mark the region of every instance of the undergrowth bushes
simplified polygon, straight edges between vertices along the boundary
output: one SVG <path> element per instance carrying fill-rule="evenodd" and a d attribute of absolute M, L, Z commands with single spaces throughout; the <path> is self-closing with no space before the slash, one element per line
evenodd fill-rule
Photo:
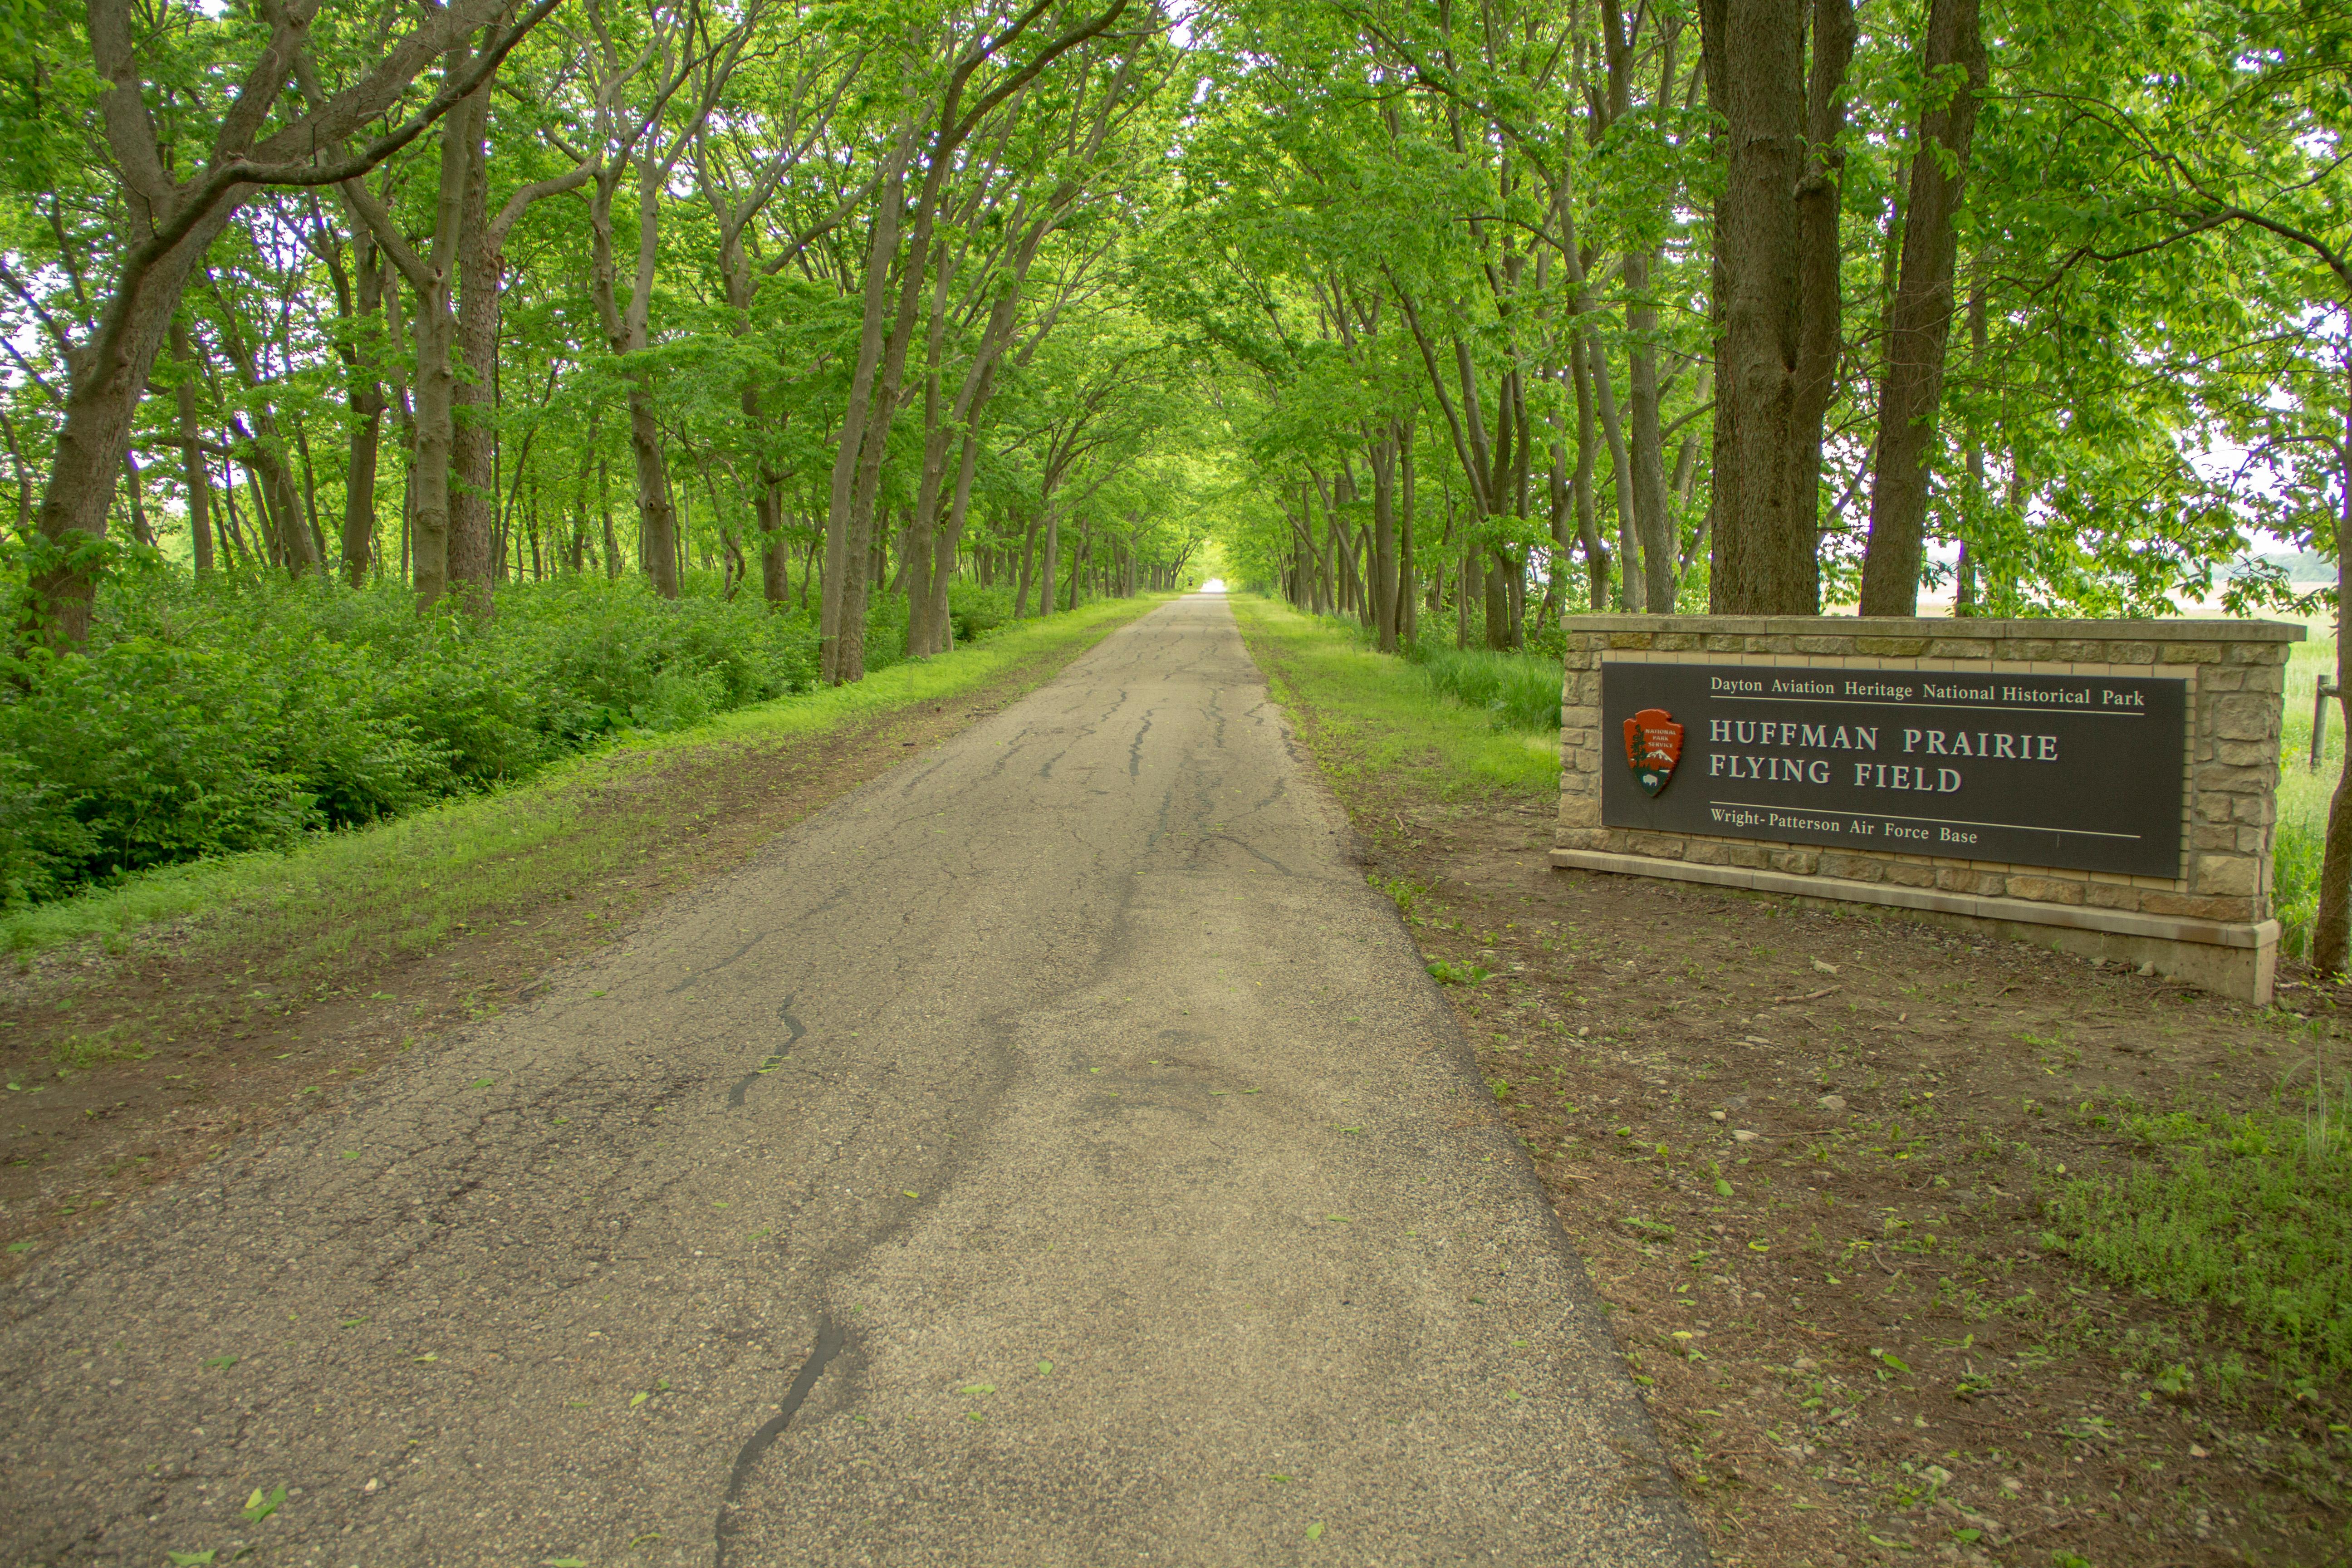
<path fill-rule="evenodd" d="M 1410 647 L 1404 656 L 1418 668 L 1434 693 L 1492 714 L 1496 726 L 1533 733 L 1558 733 L 1561 718 L 1563 668 L 1558 654 L 1496 652 L 1480 649 L 1455 649 L 1423 642 Z"/>
<path fill-rule="evenodd" d="M 495 617 L 479 625 L 450 612 L 418 616 L 411 595 L 396 585 L 354 592 L 328 584 L 197 582 L 160 570 L 112 580 L 102 592 L 86 654 L 0 658 L 0 908 L 46 900 L 127 871 L 215 854 L 280 846 L 304 832 L 380 819 L 436 799 L 526 776 L 617 730 L 668 731 L 811 685 L 815 672 L 815 627 L 806 613 L 768 614 L 759 599 L 694 592 L 666 605 L 640 584 L 583 577 L 499 589 Z M 877 669 L 904 656 L 903 605 L 879 595 L 867 665 Z"/>

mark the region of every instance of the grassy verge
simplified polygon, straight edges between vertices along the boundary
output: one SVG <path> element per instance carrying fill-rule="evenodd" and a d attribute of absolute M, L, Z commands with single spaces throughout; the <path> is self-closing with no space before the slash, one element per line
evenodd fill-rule
<path fill-rule="evenodd" d="M 2273 900 L 2275 916 L 2282 921 L 2284 951 L 2297 957 L 2306 953 L 2310 927 L 2316 911 L 2318 879 L 2328 804 L 2342 771 L 2347 738 L 2332 714 L 2326 749 L 2316 771 L 2310 767 L 2313 701 L 2316 681 L 2333 676 L 2336 647 L 2325 617 L 2313 621 L 2309 641 L 2292 647 L 2286 672 L 2274 852 Z"/>
<path fill-rule="evenodd" d="M 446 805 L 368 828 L 320 836 L 291 852 L 247 855 L 162 868 L 66 900 L 0 917 L 0 949 L 25 954 L 96 938 L 117 947 L 141 929 L 194 917 L 184 932 L 189 942 L 230 943 L 271 955 L 273 968 L 304 967 L 359 949 L 402 951 L 432 945 L 482 910 L 546 895 L 643 859 L 646 834 L 676 825 L 677 805 L 656 786 L 679 763 L 708 763 L 750 749 L 842 731 L 985 686 L 1026 663 L 1087 645 L 1164 602 L 1161 596 L 1094 602 L 1073 614 L 1022 624 L 940 658 L 895 665 L 857 684 L 785 698 L 672 733 L 625 739 L 607 750 L 561 764 L 529 784 Z"/>
<path fill-rule="evenodd" d="M 1315 728 L 1318 760 L 1335 777 L 1387 775 L 1444 797 L 1486 793 L 1549 797 L 1559 791 L 1559 672 L 1549 675 L 1550 729 L 1533 733 L 1512 723 L 1516 710 L 1525 710 L 1530 677 L 1517 668 L 1538 662 L 1517 658 L 1510 669 L 1486 668 L 1499 660 L 1449 653 L 1433 657 L 1426 668 L 1370 649 L 1352 624 L 1299 613 L 1268 597 L 1236 593 L 1230 601 L 1244 635 L 1277 701 Z"/>
<path fill-rule="evenodd" d="M 2342 1125 L 2286 1113 L 2130 1115 L 2126 1124 L 2149 1157 L 2125 1174 L 2068 1183 L 2054 1205 L 2070 1252 L 2135 1290 L 2186 1306 L 2225 1306 L 2242 1313 L 2252 1328 L 2277 1338 L 2290 1370 L 2315 1369 L 2337 1378 L 2352 1369 L 2352 1142 Z M 2214 1362 L 2204 1368 L 2210 1379 L 2230 1380 L 2227 1366 Z"/>

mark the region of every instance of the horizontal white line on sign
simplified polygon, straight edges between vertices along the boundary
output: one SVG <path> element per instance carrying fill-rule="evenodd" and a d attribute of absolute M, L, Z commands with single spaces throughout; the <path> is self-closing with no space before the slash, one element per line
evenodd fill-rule
<path fill-rule="evenodd" d="M 2096 837 L 2137 841 L 2144 836 L 2091 830 L 1910 816 L 1881 812 L 1860 812 L 1839 808 L 1809 807 L 1717 800 L 1710 800 L 1708 805 L 1767 811 L 1789 815 L 1810 815 L 1821 816 L 1842 816 L 1853 820 L 1889 820 L 2088 837 Z"/>
<path fill-rule="evenodd" d="M 1708 700 L 1806 703 L 1814 705 L 1875 706 L 1901 709 L 1960 709 L 1980 712 L 2021 712 L 2040 714 L 2063 713 L 2072 716 L 2094 716 L 2137 719 L 2150 716 L 2144 711 L 2062 704 L 2012 705 L 1967 702 L 1954 700 L 1931 698 L 1916 700 L 1853 698 L 1822 695 L 1780 697 L 1748 694 L 1710 692 L 1706 695 Z"/>

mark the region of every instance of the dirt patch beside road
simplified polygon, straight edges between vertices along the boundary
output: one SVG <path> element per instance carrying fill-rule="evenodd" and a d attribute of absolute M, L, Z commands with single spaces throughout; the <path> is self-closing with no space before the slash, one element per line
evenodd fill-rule
<path fill-rule="evenodd" d="M 2181 1309 L 2118 1289 L 2063 1252 L 2047 1205 L 2071 1175 L 2117 1170 L 2145 1154 L 2120 1125 L 2129 1108 L 2264 1107 L 2335 1049 L 2336 997 L 2292 974 L 2276 1009 L 2256 1009 L 2112 967 L 1890 918 L 1548 868 L 1551 803 L 1499 797 L 1450 804 L 1370 776 L 1354 762 L 1354 730 L 1293 708 L 1362 835 L 1368 874 L 1398 901 L 1477 1050 L 1483 1072 L 1587 1263 L 1671 1451 L 1687 1499 L 1725 1563 L 1843 1565 L 1941 1561 L 2062 1568 L 2347 1562 L 2347 1389 L 2279 1363 L 2231 1310 Z"/>

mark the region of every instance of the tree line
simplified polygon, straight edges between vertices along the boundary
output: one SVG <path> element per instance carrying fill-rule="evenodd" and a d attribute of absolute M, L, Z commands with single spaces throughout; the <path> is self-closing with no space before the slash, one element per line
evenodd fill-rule
<path fill-rule="evenodd" d="M 1384 648 L 1429 634 L 1514 648 L 1570 610 L 1907 615 L 1932 591 L 1963 615 L 2164 614 L 2188 600 L 2311 605 L 2254 553 L 2266 537 L 2334 556 L 2352 491 L 2352 230 L 2346 216 L 2348 25 L 2342 5 L 2273 0 L 375 0 L 331 8 L 310 0 L 8 0 L 0 41 L 0 423 L 17 503 L 1 562 L 19 649 L 82 647 L 104 584 L 157 549 L 186 571 L 404 584 L 435 613 L 489 616 L 501 583 L 591 572 L 635 578 L 667 599 L 702 581 L 816 622 L 822 679 L 858 679 L 876 605 L 901 605 L 908 654 L 947 646 L 951 593 L 1000 592 L 1020 615 L 1176 582 L 1213 530 L 1236 574 L 1363 622 Z M 2352 875 L 2352 808 L 2330 835 Z"/>
<path fill-rule="evenodd" d="M 20 636 L 67 648 L 87 640 L 94 593 L 125 550 L 153 542 L 166 520 L 196 574 L 234 567 L 410 582 L 420 604 L 491 614 L 495 583 L 583 570 L 638 573 L 666 598 L 697 559 L 738 590 L 819 616 L 825 679 L 858 679 L 869 594 L 904 596 L 911 654 L 945 647 L 951 579 L 1007 586 L 1021 614 L 1172 583 L 1196 545 L 1182 447 L 1160 443 L 1177 369 L 1124 320 L 1115 282 L 1168 131 L 1166 17 L 1136 0 L 1003 11 L 572 0 L 352 7 L 99 0 L 86 8 L 24 6 L 13 67 L 12 203 L 0 277 L 12 300 L 4 434 L 16 485 Z"/>

